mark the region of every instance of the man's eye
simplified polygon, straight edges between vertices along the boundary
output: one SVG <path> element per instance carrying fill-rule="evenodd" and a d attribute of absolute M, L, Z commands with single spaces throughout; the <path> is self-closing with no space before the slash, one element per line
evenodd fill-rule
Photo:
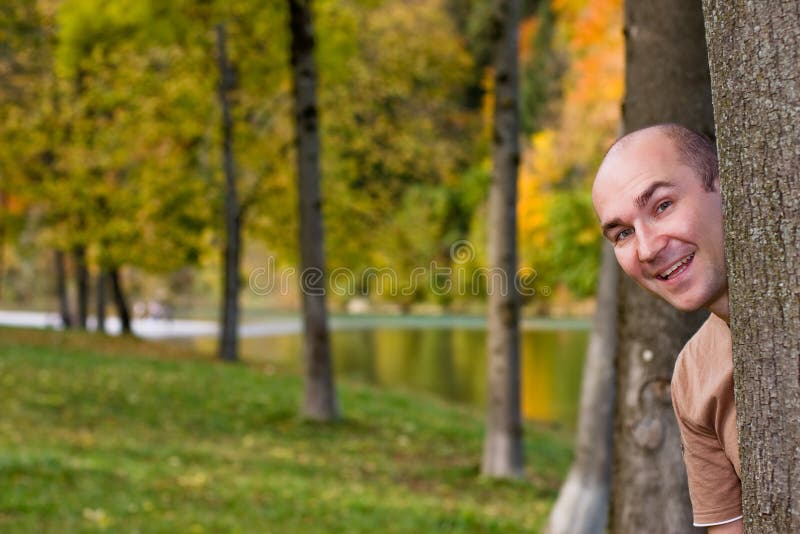
<path fill-rule="evenodd" d="M 658 205 L 656 209 L 656 213 L 661 213 L 667 209 L 668 207 L 672 205 L 672 201 L 664 201 L 659 204 Z"/>
<path fill-rule="evenodd" d="M 617 234 L 616 233 L 615 241 L 619 241 L 624 239 L 628 237 L 633 233 L 632 229 L 628 228 L 623 230 Z"/>

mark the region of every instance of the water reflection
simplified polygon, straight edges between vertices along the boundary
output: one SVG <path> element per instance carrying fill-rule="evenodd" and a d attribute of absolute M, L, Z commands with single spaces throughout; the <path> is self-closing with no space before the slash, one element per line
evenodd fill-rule
<path fill-rule="evenodd" d="M 332 331 L 332 347 L 337 375 L 387 387 L 426 391 L 456 402 L 483 406 L 486 395 L 486 334 L 484 330 L 469 328 L 378 328 Z M 524 417 L 530 419 L 550 422 L 574 429 L 578 407 L 581 373 L 588 331 L 571 329 L 522 331 L 522 405 Z M 300 370 L 301 339 L 299 335 L 284 335 L 265 338 L 242 339 L 242 354 L 247 360 L 275 362 L 296 371 Z"/>

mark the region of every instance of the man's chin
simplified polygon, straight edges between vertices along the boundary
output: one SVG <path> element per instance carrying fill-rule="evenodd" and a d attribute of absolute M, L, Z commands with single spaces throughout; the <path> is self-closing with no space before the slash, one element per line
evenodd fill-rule
<path fill-rule="evenodd" d="M 676 299 L 665 297 L 661 297 L 669 304 L 680 311 L 685 312 L 692 312 L 697 311 L 704 308 L 704 303 L 700 302 L 696 302 L 690 299 Z"/>
<path fill-rule="evenodd" d="M 659 298 L 680 311 L 685 312 L 693 312 L 704 308 L 704 302 L 697 302 L 693 299 L 687 298 L 685 296 L 681 298 L 677 298 L 671 295 L 665 295 L 650 288 L 640 284 L 640 286 L 647 290 L 650 293 Z"/>

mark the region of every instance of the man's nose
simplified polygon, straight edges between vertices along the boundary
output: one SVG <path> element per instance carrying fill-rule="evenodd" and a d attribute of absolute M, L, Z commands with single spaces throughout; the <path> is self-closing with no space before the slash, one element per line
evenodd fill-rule
<path fill-rule="evenodd" d="M 637 252 L 639 261 L 644 263 L 653 261 L 663 249 L 667 242 L 666 237 L 653 229 L 645 227 L 637 230 L 637 243 L 638 247 Z"/>

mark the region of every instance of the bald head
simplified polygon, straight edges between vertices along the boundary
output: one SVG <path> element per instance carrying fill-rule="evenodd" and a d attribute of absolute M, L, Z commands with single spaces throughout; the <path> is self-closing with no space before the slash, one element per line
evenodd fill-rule
<path fill-rule="evenodd" d="M 671 123 L 665 123 L 644 128 L 625 135 L 618 139 L 609 149 L 605 155 L 601 169 L 605 166 L 607 161 L 615 159 L 625 153 L 635 145 L 642 143 L 663 141 L 671 143 L 681 161 L 694 170 L 702 181 L 704 188 L 708 191 L 714 191 L 716 181 L 718 177 L 718 162 L 715 144 L 702 134 L 680 125 Z"/>

